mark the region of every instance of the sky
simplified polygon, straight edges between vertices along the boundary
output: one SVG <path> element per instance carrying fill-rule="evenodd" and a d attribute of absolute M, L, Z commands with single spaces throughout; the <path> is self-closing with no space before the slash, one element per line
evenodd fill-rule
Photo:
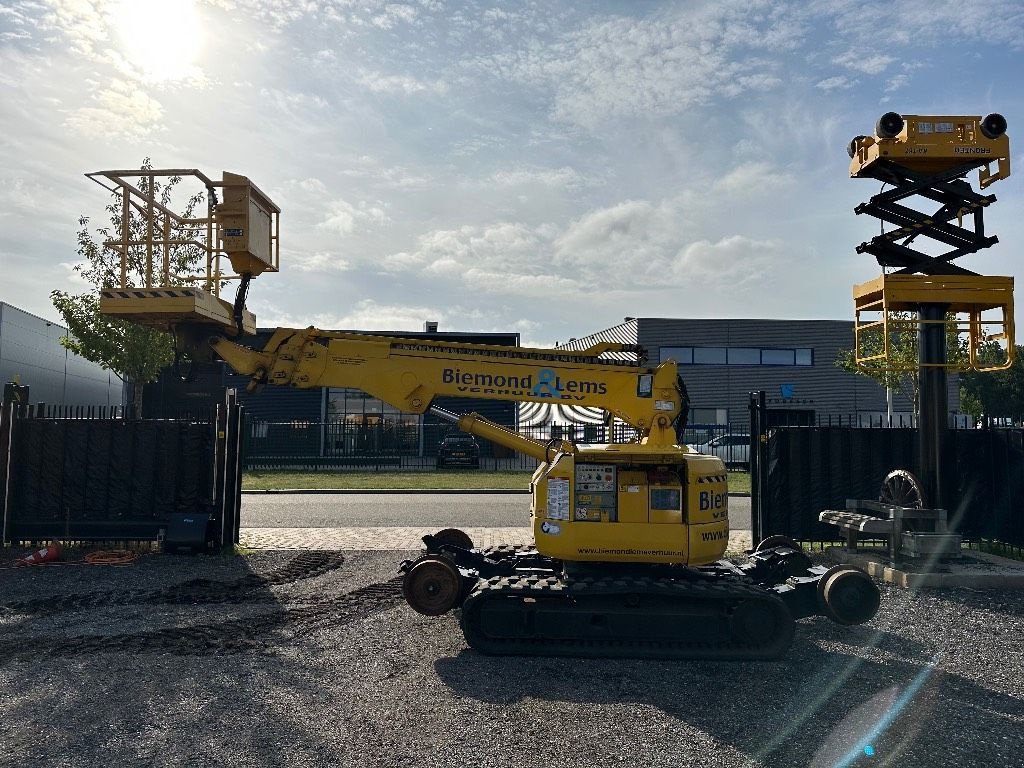
<path fill-rule="evenodd" d="M 447 331 L 520 332 L 524 344 L 545 346 L 615 325 L 625 317 L 853 318 L 851 287 L 881 273 L 873 257 L 856 254 L 854 246 L 878 233 L 878 220 L 854 215 L 853 208 L 879 190 L 876 181 L 849 179 L 846 145 L 855 134 L 870 134 L 881 113 L 1006 115 L 1014 167 L 1024 169 L 1024 156 L 1013 138 L 1024 121 L 1024 3 L 965 0 L 825 0 L 805 2 L 478 2 L 347 0 L 116 0 L 0 0 L 0 299 L 51 320 L 59 317 L 48 299 L 51 289 L 85 291 L 73 268 L 79 215 L 102 221 L 106 192 L 82 176 L 88 171 L 136 167 L 148 156 L 156 167 L 197 168 L 214 178 L 226 170 L 247 175 L 281 207 L 281 271 L 254 280 L 248 299 L 259 325 L 379 330 L 420 330 L 428 319 Z M 1024 240 L 1024 184 L 1015 175 L 987 189 L 1000 199 L 985 218 L 999 245 L 958 262 L 983 274 L 1016 275 Z"/>

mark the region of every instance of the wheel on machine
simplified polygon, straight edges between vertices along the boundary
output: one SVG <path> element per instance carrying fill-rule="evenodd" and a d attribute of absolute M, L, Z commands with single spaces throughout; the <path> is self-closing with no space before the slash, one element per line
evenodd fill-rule
<path fill-rule="evenodd" d="M 448 528 L 439 531 L 433 535 L 435 542 L 439 545 L 445 544 L 469 550 L 474 549 L 474 544 L 470 536 L 460 529 Z"/>
<path fill-rule="evenodd" d="M 734 641 L 745 645 L 763 648 L 773 648 L 780 656 L 790 646 L 795 629 L 792 616 L 786 605 L 779 599 L 772 600 L 747 600 L 738 604 L 729 617 L 729 624 L 731 636 Z"/>
<path fill-rule="evenodd" d="M 851 159 L 856 156 L 859 142 L 867 137 L 863 135 L 858 135 L 853 138 L 849 143 L 847 149 L 849 155 Z"/>
<path fill-rule="evenodd" d="M 996 139 L 1003 135 L 1007 129 L 1007 121 L 1001 114 L 993 113 L 985 117 L 981 124 L 980 129 L 984 136 L 990 139 Z"/>
<path fill-rule="evenodd" d="M 799 552 L 803 551 L 801 545 L 791 538 L 781 535 L 773 535 L 764 539 L 755 547 L 754 552 L 759 552 L 778 547 L 787 547 Z"/>
<path fill-rule="evenodd" d="M 404 597 L 413 609 L 426 616 L 441 616 L 456 607 L 463 596 L 463 578 L 457 567 L 446 558 L 432 555 L 427 555 L 415 562 L 404 577 L 402 588 Z"/>
<path fill-rule="evenodd" d="M 880 593 L 877 586 L 868 574 L 859 568 L 847 565 L 837 565 L 828 570 L 818 582 L 818 593 L 819 603 L 825 615 L 841 625 L 860 624 L 869 621 L 877 612 L 880 602 Z"/>
<path fill-rule="evenodd" d="M 887 112 L 879 118 L 876 124 L 876 133 L 878 137 L 883 139 L 896 137 L 904 128 L 904 120 L 900 114 L 893 112 Z"/>
<path fill-rule="evenodd" d="M 787 577 L 805 575 L 806 570 L 811 567 L 812 563 L 811 559 L 803 550 L 800 544 L 791 538 L 780 535 L 773 535 L 762 540 L 753 551 L 755 554 L 778 548 L 786 548 L 794 551 L 786 554 L 774 553 L 782 559 L 782 571 Z"/>

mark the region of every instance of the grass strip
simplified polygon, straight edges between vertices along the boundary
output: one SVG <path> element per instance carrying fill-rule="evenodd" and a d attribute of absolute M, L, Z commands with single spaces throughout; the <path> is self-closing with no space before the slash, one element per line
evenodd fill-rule
<path fill-rule="evenodd" d="M 243 490 L 324 489 L 377 490 L 398 489 L 408 490 L 423 489 L 448 489 L 457 490 L 486 489 L 523 490 L 529 487 L 532 473 L 528 471 L 485 471 L 473 470 L 451 471 L 370 472 L 332 471 L 304 472 L 284 470 L 246 471 L 243 476 Z M 729 489 L 733 492 L 750 492 L 749 473 L 729 472 Z"/>

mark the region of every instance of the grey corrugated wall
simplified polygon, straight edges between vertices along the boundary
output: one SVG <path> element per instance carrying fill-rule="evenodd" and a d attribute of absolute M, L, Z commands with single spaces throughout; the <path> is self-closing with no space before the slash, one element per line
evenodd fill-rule
<path fill-rule="evenodd" d="M 663 346 L 695 346 L 809 348 L 813 350 L 813 366 L 759 366 L 695 365 L 679 366 L 691 398 L 691 406 L 697 408 L 728 408 L 729 422 L 748 423 L 749 391 L 765 390 L 771 407 L 813 410 L 818 417 L 848 417 L 859 412 L 886 412 L 885 389 L 866 377 L 847 373 L 834 366 L 838 352 L 853 346 L 853 321 L 826 320 L 703 319 L 638 318 L 638 343 L 647 348 L 652 363 L 660 361 L 659 348 Z M 951 373 L 948 386 L 949 410 L 959 410 L 959 378 Z M 894 411 L 910 413 L 912 404 L 898 392 L 894 400 Z M 782 400 L 780 387 L 784 384 L 793 384 L 793 403 L 770 402 Z"/>

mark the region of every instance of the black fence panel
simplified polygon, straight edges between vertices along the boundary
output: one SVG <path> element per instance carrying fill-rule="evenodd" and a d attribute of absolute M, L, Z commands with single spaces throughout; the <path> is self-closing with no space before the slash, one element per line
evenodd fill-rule
<path fill-rule="evenodd" d="M 916 464 L 916 431 L 908 429 L 864 429 L 853 427 L 781 427 L 769 430 L 766 448 L 766 482 L 758 503 L 763 536 L 778 534 L 806 540 L 826 540 L 836 538 L 835 529 L 817 522 L 818 513 L 825 509 L 843 509 L 847 498 L 877 499 L 882 480 L 894 468 L 913 468 Z"/>
<path fill-rule="evenodd" d="M 447 422 L 395 425 L 380 423 L 371 426 L 347 424 L 339 421 L 306 421 L 272 422 L 248 419 L 243 432 L 244 468 L 254 470 L 279 469 L 346 469 L 361 470 L 386 468 L 408 470 L 435 469 L 438 446 L 446 435 L 460 432 L 456 426 Z M 598 424 L 574 424 L 519 427 L 517 433 L 542 442 L 557 438 L 582 443 L 631 442 L 636 439 L 636 430 L 618 422 L 611 428 Z M 536 460 L 478 436 L 482 469 L 505 470 L 534 470 L 538 464 Z"/>
<path fill-rule="evenodd" d="M 0 412 L 0 511 L 3 515 L 2 543 L 57 538 L 67 540 L 155 540 L 174 515 L 208 514 L 211 520 L 210 541 L 217 546 L 236 544 L 240 486 L 237 446 L 231 454 L 234 464 L 218 463 L 218 445 L 224 441 L 222 421 L 237 442 L 243 417 L 241 406 L 231 405 L 206 420 L 124 420 L 117 411 L 78 409 L 69 417 L 56 409 L 33 408 L 16 410 L 5 404 Z M 219 492 L 214 477 L 222 478 Z"/>
<path fill-rule="evenodd" d="M 818 522 L 818 514 L 825 509 L 844 509 L 846 499 L 877 499 L 884 478 L 893 469 L 917 470 L 919 449 L 917 429 L 903 428 L 811 427 L 779 427 L 766 430 L 764 447 L 760 455 L 765 464 L 764 482 L 753 507 L 759 516 L 761 536 L 779 534 L 802 540 L 838 540 L 836 528 Z M 947 480 L 950 527 L 968 539 L 989 539 L 1024 547 L 1024 431 L 959 429 L 949 431 L 951 465 Z"/>

